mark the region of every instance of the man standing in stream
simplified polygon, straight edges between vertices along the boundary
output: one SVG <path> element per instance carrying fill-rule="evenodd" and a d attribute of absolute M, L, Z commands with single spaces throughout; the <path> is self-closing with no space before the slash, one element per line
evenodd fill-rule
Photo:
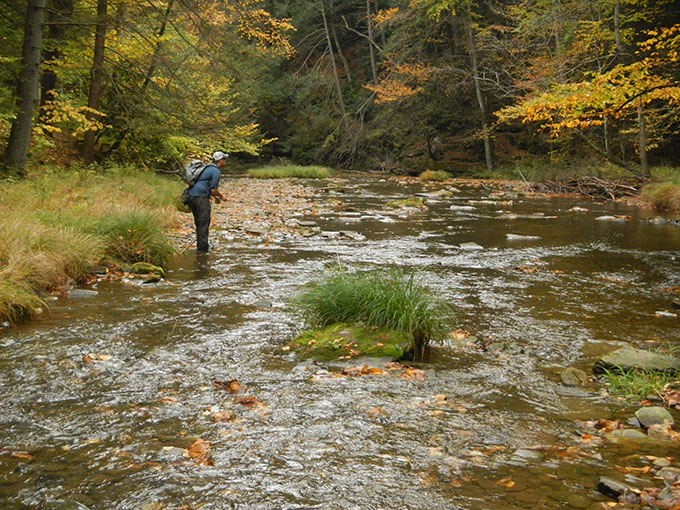
<path fill-rule="evenodd" d="M 218 189 L 221 174 L 220 170 L 224 165 L 228 155 L 221 151 L 216 151 L 212 157 L 212 162 L 206 165 L 202 171 L 198 179 L 188 190 L 189 199 L 187 204 L 192 212 L 196 228 L 197 242 L 197 250 L 200 252 L 209 252 L 208 236 L 211 219 L 211 211 L 210 196 L 214 197 L 218 203 L 225 198 Z"/>

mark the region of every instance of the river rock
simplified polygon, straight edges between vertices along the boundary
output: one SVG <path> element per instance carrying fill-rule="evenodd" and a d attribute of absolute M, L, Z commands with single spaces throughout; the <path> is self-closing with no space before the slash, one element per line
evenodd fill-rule
<path fill-rule="evenodd" d="M 657 472 L 655 476 L 662 478 L 671 484 L 677 482 L 675 481 L 680 480 L 680 468 L 674 467 L 664 467 Z"/>
<path fill-rule="evenodd" d="M 640 430 L 636 429 L 618 429 L 606 434 L 607 439 L 614 440 L 618 438 L 631 439 L 641 439 L 645 440 L 649 438 L 645 433 Z"/>
<path fill-rule="evenodd" d="M 597 490 L 602 494 L 615 500 L 627 490 L 632 490 L 632 487 L 622 482 L 617 481 L 611 478 L 605 477 L 600 477 L 597 486 Z"/>
<path fill-rule="evenodd" d="M 652 460 L 652 464 L 656 467 L 663 468 L 672 466 L 671 465 L 671 461 L 666 458 L 662 457 L 657 457 L 659 458 L 655 458 Z"/>
<path fill-rule="evenodd" d="M 625 222 L 627 221 L 631 218 L 627 216 L 617 216 L 606 215 L 595 218 L 596 221 L 600 221 L 619 222 Z"/>
<path fill-rule="evenodd" d="M 634 369 L 650 371 L 660 371 L 673 374 L 680 372 L 680 359 L 671 356 L 656 354 L 643 350 L 633 348 L 627 346 L 612 352 L 598 359 L 595 363 L 592 371 L 597 374 L 607 371 L 624 371 Z"/>
<path fill-rule="evenodd" d="M 350 239 L 360 241 L 366 239 L 364 238 L 366 237 L 359 233 L 353 231 L 349 231 L 343 230 L 338 232 L 340 233 L 339 234 Z"/>
<path fill-rule="evenodd" d="M 302 220 L 298 220 L 297 223 L 299 226 L 306 227 L 313 227 L 317 226 L 317 222 L 313 221 Z"/>
<path fill-rule="evenodd" d="M 525 449 L 518 449 L 513 455 L 511 460 L 515 461 L 528 462 L 539 462 L 543 460 L 545 456 L 543 452 L 537 450 Z"/>
<path fill-rule="evenodd" d="M 560 376 L 562 383 L 568 386 L 582 386 L 586 385 L 588 381 L 587 374 L 583 371 L 574 367 L 570 367 L 561 372 Z"/>
<path fill-rule="evenodd" d="M 476 207 L 468 205 L 452 205 L 448 208 L 451 210 L 464 211 L 472 211 L 476 210 Z"/>
<path fill-rule="evenodd" d="M 668 223 L 668 221 L 662 217 L 658 216 L 655 217 L 648 220 L 650 223 L 657 224 L 664 224 Z"/>
<path fill-rule="evenodd" d="M 269 226 L 264 224 L 250 223 L 243 225 L 243 229 L 246 233 L 260 235 L 268 234 L 271 229 Z"/>
<path fill-rule="evenodd" d="M 68 297 L 73 298 L 88 298 L 96 296 L 100 293 L 94 290 L 82 289 L 74 289 L 68 292 Z"/>
<path fill-rule="evenodd" d="M 468 243 L 463 243 L 459 244 L 459 247 L 464 250 L 472 251 L 479 250 L 484 250 L 484 247 L 476 243 L 472 242 L 466 242 Z"/>
<path fill-rule="evenodd" d="M 667 421 L 671 427 L 674 423 L 673 418 L 669 411 L 662 407 L 658 406 L 651 406 L 649 407 L 641 407 L 635 414 L 638 420 L 643 427 L 647 427 L 658 424 L 662 425 Z"/>

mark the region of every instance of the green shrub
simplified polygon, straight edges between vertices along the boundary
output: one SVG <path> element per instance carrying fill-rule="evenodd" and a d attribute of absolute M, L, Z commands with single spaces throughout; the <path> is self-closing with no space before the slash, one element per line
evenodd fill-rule
<path fill-rule="evenodd" d="M 423 172 L 419 175 L 419 179 L 425 181 L 432 181 L 441 182 L 451 178 L 451 174 L 445 171 L 438 171 L 428 170 Z"/>
<path fill-rule="evenodd" d="M 455 322 L 453 310 L 447 303 L 437 297 L 429 290 L 415 281 L 415 273 L 407 274 L 401 270 L 394 269 L 386 271 L 380 270 L 356 272 L 339 271 L 329 278 L 308 284 L 292 301 L 292 305 L 311 327 L 322 327 L 337 323 L 363 324 L 370 327 L 386 328 L 413 335 L 416 345 L 423 347 L 429 340 L 443 340 L 451 330 Z"/>
<path fill-rule="evenodd" d="M 327 178 L 333 176 L 333 172 L 329 168 L 318 166 L 281 165 L 283 166 L 271 166 L 247 170 L 246 175 L 250 177 L 264 179 L 297 178 Z"/>
<path fill-rule="evenodd" d="M 128 263 L 147 262 L 155 265 L 164 266 L 176 250 L 173 244 L 164 231 L 162 222 L 157 215 L 150 211 L 133 209 L 112 214 L 100 218 L 96 224 L 95 231 L 106 239 L 106 254 L 115 261 Z"/>

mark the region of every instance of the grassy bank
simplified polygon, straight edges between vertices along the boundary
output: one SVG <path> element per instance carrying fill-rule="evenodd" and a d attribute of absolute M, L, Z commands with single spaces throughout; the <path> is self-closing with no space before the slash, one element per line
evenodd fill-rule
<path fill-rule="evenodd" d="M 653 170 L 653 174 L 658 180 L 644 186 L 641 191 L 640 198 L 643 202 L 647 203 L 660 211 L 671 211 L 680 215 L 680 169 L 665 167 L 661 167 Z"/>
<path fill-rule="evenodd" d="M 112 168 L 105 171 L 40 169 L 22 180 L 3 180 L 0 186 L 0 321 L 13 323 L 33 315 L 44 305 L 41 296 L 66 284 L 68 280 L 82 281 L 93 266 L 100 264 L 117 265 L 144 261 L 163 266 L 176 249 L 164 233 L 177 218 L 177 200 L 182 188 L 181 182 L 127 168 Z"/>
<path fill-rule="evenodd" d="M 333 171 L 328 168 L 320 166 L 279 165 L 273 165 L 273 166 L 251 169 L 247 171 L 246 175 L 250 177 L 264 179 L 299 178 L 325 178 L 333 176 Z"/>

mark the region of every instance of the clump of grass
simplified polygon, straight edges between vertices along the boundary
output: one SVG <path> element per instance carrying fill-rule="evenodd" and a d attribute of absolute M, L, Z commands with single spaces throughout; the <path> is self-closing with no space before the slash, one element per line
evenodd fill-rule
<path fill-rule="evenodd" d="M 395 269 L 387 271 L 379 270 L 359 272 L 339 271 L 328 278 L 310 283 L 292 300 L 292 305 L 311 327 L 324 327 L 331 324 L 340 323 L 362 324 L 371 327 L 385 328 L 412 335 L 417 346 L 421 348 L 429 341 L 439 341 L 445 338 L 455 323 L 455 315 L 450 305 L 436 296 L 427 288 L 416 282 L 414 273 L 408 274 L 401 270 Z"/>
<path fill-rule="evenodd" d="M 659 395 L 664 386 L 672 381 L 676 380 L 676 377 L 666 372 L 634 369 L 622 370 L 624 369 L 615 369 L 611 370 L 605 370 L 604 376 L 608 386 L 609 393 L 623 398 L 630 401 L 646 399 L 651 395 Z"/>
<path fill-rule="evenodd" d="M 680 183 L 676 183 L 672 181 L 665 181 L 647 184 L 643 187 L 640 193 L 641 199 L 649 203 L 659 210 L 664 210 L 680 212 Z"/>
<path fill-rule="evenodd" d="M 246 175 L 250 177 L 264 179 L 300 178 L 316 178 L 316 179 L 332 177 L 334 172 L 329 168 L 318 166 L 281 165 L 279 166 L 271 166 L 247 170 Z"/>
<path fill-rule="evenodd" d="M 419 175 L 419 179 L 423 181 L 428 181 L 441 182 L 451 178 L 451 174 L 445 171 L 440 171 L 428 170 L 423 172 Z"/>
<path fill-rule="evenodd" d="M 425 208 L 425 200 L 420 197 L 415 197 L 413 198 L 403 199 L 399 199 L 393 200 L 386 202 L 385 206 L 392 208 L 408 207 Z"/>
<path fill-rule="evenodd" d="M 137 210 L 133 209 L 112 214 L 103 217 L 98 220 L 95 231 L 105 239 L 107 256 L 118 262 L 146 262 L 163 267 L 175 252 L 175 247 L 165 233 L 158 215 L 148 210 Z"/>

